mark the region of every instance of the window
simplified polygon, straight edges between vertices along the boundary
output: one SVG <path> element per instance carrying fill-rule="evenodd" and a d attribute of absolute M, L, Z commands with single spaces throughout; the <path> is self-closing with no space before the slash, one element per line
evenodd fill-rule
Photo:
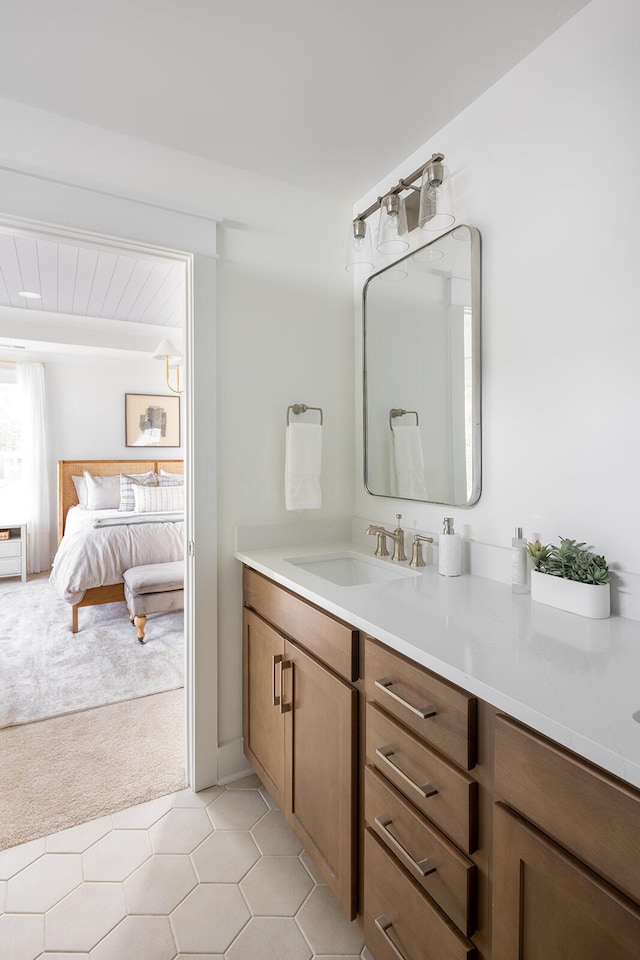
<path fill-rule="evenodd" d="M 2 523 L 20 519 L 22 510 L 22 487 L 21 483 L 22 465 L 21 435 L 22 419 L 19 398 L 19 389 L 15 379 L 15 373 L 2 371 L 0 375 L 0 515 Z"/>

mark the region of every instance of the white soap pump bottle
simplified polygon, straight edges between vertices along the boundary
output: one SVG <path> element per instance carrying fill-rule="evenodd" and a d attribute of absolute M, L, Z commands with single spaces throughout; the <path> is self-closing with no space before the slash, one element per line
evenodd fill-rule
<path fill-rule="evenodd" d="M 454 519 L 449 517 L 443 519 L 443 532 L 439 539 L 439 554 L 438 558 L 439 568 L 439 574 L 446 576 L 453 577 L 461 575 L 461 539 L 460 534 L 454 532 Z"/>

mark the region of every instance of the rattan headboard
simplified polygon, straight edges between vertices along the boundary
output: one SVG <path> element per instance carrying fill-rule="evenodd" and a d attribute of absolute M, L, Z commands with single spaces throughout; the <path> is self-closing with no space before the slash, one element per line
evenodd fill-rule
<path fill-rule="evenodd" d="M 60 460 L 58 464 L 58 541 L 62 540 L 67 513 L 70 507 L 77 505 L 78 499 L 72 477 L 77 476 L 82 476 L 84 469 L 96 476 L 111 476 L 123 473 L 141 473 L 151 471 L 160 472 L 161 469 L 173 473 L 183 473 L 183 460 L 91 460 L 87 461 L 75 460 Z"/>

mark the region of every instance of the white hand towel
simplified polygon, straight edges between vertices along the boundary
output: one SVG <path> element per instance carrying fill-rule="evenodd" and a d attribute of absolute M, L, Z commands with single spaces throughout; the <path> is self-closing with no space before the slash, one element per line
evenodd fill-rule
<path fill-rule="evenodd" d="M 427 493 L 424 475 L 424 460 L 419 427 L 412 425 L 394 425 L 392 429 L 394 444 L 394 459 L 397 483 L 397 496 L 404 498 L 422 500 L 427 500 Z"/>
<path fill-rule="evenodd" d="M 285 500 L 287 510 L 317 509 L 321 508 L 321 489 L 320 485 L 322 428 L 319 424 L 307 423 L 292 423 L 287 426 L 285 468 Z"/>

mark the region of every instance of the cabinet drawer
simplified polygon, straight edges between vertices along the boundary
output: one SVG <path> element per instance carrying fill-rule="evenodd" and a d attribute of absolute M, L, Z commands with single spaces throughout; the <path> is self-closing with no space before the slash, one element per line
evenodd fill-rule
<path fill-rule="evenodd" d="M 0 541 L 0 559 L 9 558 L 20 557 L 22 552 L 22 543 L 20 539 L 14 539 Z"/>
<path fill-rule="evenodd" d="M 22 562 L 20 557 L 16 557 L 14 558 L 0 559 L 0 576 L 5 576 L 20 575 L 22 572 Z"/>
<path fill-rule="evenodd" d="M 476 726 L 477 704 L 476 698 L 437 677 L 425 669 L 408 661 L 393 651 L 367 638 L 365 648 L 366 699 L 377 703 L 441 752 L 463 767 L 470 769 L 476 764 Z"/>
<path fill-rule="evenodd" d="M 365 847 L 364 932 L 365 941 L 370 952 L 378 960 L 470 960 L 476 956 L 475 946 L 464 938 L 445 915 L 402 870 L 367 828 L 364 841 Z"/>
<path fill-rule="evenodd" d="M 244 602 L 266 620 L 292 638 L 341 676 L 350 681 L 358 679 L 358 631 L 325 613 L 249 568 L 243 567 L 243 588 Z"/>
<path fill-rule="evenodd" d="M 495 728 L 495 793 L 518 810 L 528 819 L 610 882 L 640 903 L 640 794 L 612 777 L 505 717 L 498 716 Z"/>
<path fill-rule="evenodd" d="M 366 704 L 366 758 L 368 763 L 375 767 L 436 825 L 467 853 L 474 853 L 477 843 L 477 784 L 474 779 L 450 763 L 373 704 Z"/>
<path fill-rule="evenodd" d="M 474 932 L 475 904 L 475 866 L 421 816 L 414 807 L 371 767 L 365 768 L 365 820 L 369 827 L 395 855 L 421 886 L 468 937 Z"/>

